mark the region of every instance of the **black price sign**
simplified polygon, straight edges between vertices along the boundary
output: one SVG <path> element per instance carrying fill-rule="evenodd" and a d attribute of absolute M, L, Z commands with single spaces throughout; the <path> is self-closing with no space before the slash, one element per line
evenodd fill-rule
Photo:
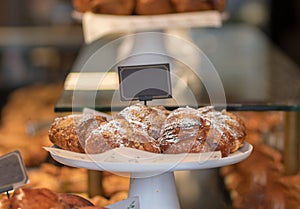
<path fill-rule="evenodd" d="M 163 64 L 140 65 L 130 66 L 119 66 L 118 69 L 120 89 L 120 96 L 122 101 L 129 101 L 133 100 L 148 101 L 153 99 L 157 99 L 172 98 L 172 94 L 170 72 L 170 68 L 168 62 Z"/>
<path fill-rule="evenodd" d="M 0 157 L 0 193 L 9 191 L 10 190 L 14 189 L 23 185 L 27 183 L 28 181 L 28 177 L 26 171 L 25 166 L 23 162 L 19 151 L 15 151 Z"/>

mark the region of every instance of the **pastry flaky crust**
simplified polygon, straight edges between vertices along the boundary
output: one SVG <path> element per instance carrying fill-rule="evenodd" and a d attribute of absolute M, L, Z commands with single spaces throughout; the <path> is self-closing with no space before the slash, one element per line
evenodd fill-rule
<path fill-rule="evenodd" d="M 184 108 L 178 108 L 171 113 L 166 120 L 161 132 L 161 136 L 159 140 L 162 152 L 165 153 L 196 153 L 212 151 L 221 151 L 223 157 L 227 156 L 241 147 L 246 136 L 245 127 L 242 121 L 234 114 L 224 111 L 217 111 L 212 107 L 208 107 L 197 109 L 188 107 Z"/>
<path fill-rule="evenodd" d="M 84 198 L 77 195 L 65 193 L 57 193 L 45 188 L 19 188 L 14 191 L 10 199 L 6 198 L 0 199 L 0 209 L 59 209 L 107 209 L 103 207 L 96 206 L 88 200 Z"/>
<path fill-rule="evenodd" d="M 86 141 L 86 147 L 85 151 L 88 153 L 101 153 L 114 148 L 122 147 L 126 147 L 133 148 L 150 152 L 160 153 L 159 145 L 157 139 L 160 135 L 161 128 L 169 112 L 165 108 L 160 106 L 156 107 L 152 106 L 152 107 L 137 103 L 125 108 L 121 111 L 115 116 L 113 120 L 106 124 L 93 131 Z"/>
<path fill-rule="evenodd" d="M 117 119 L 124 119 L 130 123 L 130 124 L 133 128 L 148 134 L 151 137 L 155 139 L 159 138 L 162 125 L 163 125 L 166 118 L 169 113 L 168 109 L 167 111 L 163 106 L 146 106 L 140 103 L 137 103 L 127 107 L 118 113 L 115 117 Z"/>
<path fill-rule="evenodd" d="M 49 138 L 52 143 L 61 148 L 67 150 L 82 153 L 84 153 L 84 148 L 86 139 L 91 131 L 95 129 L 103 124 L 107 123 L 106 118 L 100 116 L 96 116 L 91 114 L 79 114 L 77 115 L 69 115 L 64 117 L 56 118 L 52 124 L 50 129 L 48 133 Z"/>
<path fill-rule="evenodd" d="M 124 147 L 132 148 L 155 153 L 170 153 L 174 154 L 181 153 L 197 153 L 213 151 L 221 151 L 223 158 L 239 149 L 243 144 L 246 135 L 245 126 L 242 120 L 235 115 L 226 111 L 217 111 L 211 106 L 196 109 L 188 107 L 179 108 L 171 112 L 167 111 L 164 107 L 152 107 L 137 103 L 124 109 L 114 116 L 112 120 L 108 121 L 104 118 L 100 116 L 88 115 L 71 115 L 56 119 L 49 131 L 49 138 L 54 144 L 63 149 L 77 152 L 93 154 L 101 153 L 115 148 Z"/>
<path fill-rule="evenodd" d="M 134 128 L 129 122 L 123 119 L 115 119 L 95 130 L 91 133 L 86 141 L 85 152 L 91 154 L 101 153 L 115 148 L 124 147 L 133 148 L 149 152 L 160 153 L 160 150 L 158 142 L 147 134 L 139 130 Z"/>
<path fill-rule="evenodd" d="M 47 209 L 52 208 L 59 209 L 63 209 L 80 208 L 90 206 L 95 206 L 89 201 L 79 196 L 71 194 L 57 193 L 45 188 L 37 188 L 33 189 L 29 188 L 22 188 L 15 190 L 10 200 L 10 208 L 13 209 Z"/>

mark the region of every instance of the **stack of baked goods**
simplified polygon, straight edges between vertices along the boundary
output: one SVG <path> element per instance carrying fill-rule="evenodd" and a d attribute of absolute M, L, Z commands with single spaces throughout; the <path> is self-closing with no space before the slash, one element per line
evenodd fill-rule
<path fill-rule="evenodd" d="M 78 168 L 73 168 L 65 166 L 58 166 L 47 162 L 48 163 L 42 163 L 40 166 L 33 169 L 28 169 L 27 174 L 30 182 L 22 187 L 27 188 L 46 188 L 51 190 L 55 192 L 66 193 L 72 193 L 83 194 L 88 191 L 87 185 L 88 187 L 88 177 L 86 169 Z"/>
<path fill-rule="evenodd" d="M 212 10 L 223 11 L 225 6 L 225 0 L 73 0 L 73 4 L 75 9 L 80 12 L 92 12 L 98 14 L 126 15 L 153 15 L 175 13 L 201 11 Z"/>
<path fill-rule="evenodd" d="M 117 202 L 125 199 L 128 197 L 129 183 L 129 177 L 121 176 L 113 174 L 109 172 L 102 172 L 103 177 L 101 183 L 97 186 L 102 187 L 103 191 L 102 195 L 92 196 L 88 196 L 87 192 L 88 190 L 88 173 L 86 169 L 80 168 L 76 168 L 64 166 L 56 166 L 50 163 L 44 163 L 37 168 L 28 170 L 29 183 L 23 186 L 23 188 L 45 188 L 57 193 L 67 193 L 76 194 L 86 198 L 90 200 L 94 205 L 103 207 Z"/>
<path fill-rule="evenodd" d="M 247 141 L 251 143 L 254 148 L 252 154 L 245 160 L 236 164 L 223 167 L 220 170 L 222 176 L 223 176 L 225 185 L 231 197 L 233 208 L 237 209 L 252 208 L 300 208 L 300 173 L 293 175 L 286 175 L 281 151 L 283 142 L 283 112 L 239 112 L 238 114 L 243 120 L 247 128 Z"/>
<path fill-rule="evenodd" d="M 48 153 L 43 147 L 52 145 L 48 137 L 48 131 L 51 124 L 55 118 L 67 114 L 65 113 L 55 113 L 53 110 L 63 87 L 63 83 L 41 83 L 22 87 L 13 91 L 9 96 L 6 103 L 1 112 L 0 141 L 0 156 L 17 149 L 20 150 L 22 157 L 27 169 L 29 183 L 21 187 L 24 189 L 48 189 L 55 193 L 68 193 L 77 194 L 88 199 L 87 191 L 88 179 L 88 175 L 86 169 L 76 168 L 72 168 L 65 166 L 56 166 L 49 162 Z M 95 206 L 106 206 L 127 198 L 127 193 L 129 185 L 129 179 L 111 174 L 105 172 L 104 177 L 102 182 L 104 191 L 103 196 L 96 196 L 89 199 Z M 0 195 L 0 209 L 7 208 L 3 204 L 9 202 L 5 195 Z M 27 208 L 34 208 L 31 204 Z M 48 194 L 52 192 L 45 192 Z"/>
<path fill-rule="evenodd" d="M 156 107 L 146 106 L 140 103 L 136 103 L 124 109 L 115 115 L 112 120 L 107 121 L 105 117 L 98 115 L 86 114 L 72 115 L 56 118 L 49 130 L 49 138 L 52 143 L 63 149 L 76 152 L 93 154 L 102 153 L 109 150 L 120 147 L 126 147 L 156 153 L 174 154 L 181 153 L 197 153 L 215 151 L 221 151 L 223 157 L 225 157 L 242 147 L 246 136 L 246 130 L 242 120 L 235 115 L 224 110 L 219 112 L 210 106 L 197 109 L 189 107 L 182 107 L 172 111 L 168 111 L 163 107 Z"/>
<path fill-rule="evenodd" d="M 101 195 L 91 196 L 87 195 L 88 177 L 87 170 L 80 168 L 73 168 L 65 166 L 58 166 L 48 163 L 44 163 L 39 167 L 34 169 L 30 169 L 27 171 L 29 180 L 28 184 L 24 185 L 13 193 L 10 200 L 8 200 L 6 194 L 0 194 L 0 209 L 9 209 L 7 204 L 14 202 L 14 209 L 22 204 L 22 209 L 34 209 L 36 208 L 41 209 L 45 208 L 49 209 L 49 204 L 58 206 L 54 208 L 60 209 L 63 204 L 63 209 L 67 208 L 64 201 L 68 200 L 68 204 L 72 204 L 77 207 L 70 207 L 70 209 L 81 208 L 77 201 L 82 200 L 84 204 L 89 201 L 88 206 L 92 209 L 100 209 L 120 201 L 124 200 L 128 197 L 129 183 L 129 178 L 127 177 L 115 175 L 109 172 L 103 172 L 103 178 L 101 184 L 99 182 L 99 188 L 102 184 L 103 193 Z M 41 204 L 44 198 L 49 198 L 49 203 L 48 201 L 44 208 Z M 20 194 L 24 194 L 25 198 L 20 200 Z M 33 201 L 38 201 L 34 206 Z M 19 198 L 18 202 L 15 200 Z M 90 206 L 92 202 L 93 207 Z M 29 201 L 28 198 L 32 198 Z M 76 201 L 78 205 L 75 205 Z"/>
<path fill-rule="evenodd" d="M 53 110 L 57 100 L 63 87 L 62 83 L 41 83 L 27 86 L 14 90 L 9 96 L 6 103 L 1 112 L 0 141 L 0 156 L 12 151 L 19 149 L 21 153 L 24 162 L 26 166 L 37 166 L 46 161 L 49 154 L 42 147 L 50 145 L 47 132 L 51 123 L 57 115 Z"/>

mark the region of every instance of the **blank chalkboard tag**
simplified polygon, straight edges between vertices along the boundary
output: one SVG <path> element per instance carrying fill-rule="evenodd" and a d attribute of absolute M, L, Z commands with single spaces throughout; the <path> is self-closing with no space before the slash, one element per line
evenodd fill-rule
<path fill-rule="evenodd" d="M 161 64 L 140 65 L 128 66 L 119 66 L 118 69 L 119 80 L 120 90 L 120 97 L 121 101 L 133 101 L 131 100 L 150 101 L 156 99 L 172 98 L 172 94 L 170 72 L 170 68 L 169 63 L 165 63 Z"/>
<path fill-rule="evenodd" d="M 20 152 L 17 150 L 15 151 L 7 154 L 0 157 L 0 193 L 6 192 L 12 190 L 21 186 L 27 183 L 28 181 L 28 177 L 26 171 L 26 169 L 21 156 Z"/>

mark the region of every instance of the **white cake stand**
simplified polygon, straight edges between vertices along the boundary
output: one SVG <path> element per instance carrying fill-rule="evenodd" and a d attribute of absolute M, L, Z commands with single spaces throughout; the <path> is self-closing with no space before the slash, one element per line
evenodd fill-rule
<path fill-rule="evenodd" d="M 140 209 L 180 209 L 175 183 L 174 171 L 185 170 L 195 170 L 221 167 L 239 162 L 247 158 L 251 153 L 253 148 L 251 144 L 245 143 L 244 146 L 234 153 L 227 157 L 221 158 L 215 153 L 200 155 L 201 154 L 182 155 L 153 154 L 134 150 L 134 155 L 128 158 L 121 152 L 113 151 L 109 153 L 94 155 L 81 154 L 54 148 L 46 148 L 54 159 L 59 162 L 68 166 L 84 168 L 92 170 L 117 172 L 118 173 L 130 173 L 130 182 L 129 197 L 139 196 L 139 201 Z"/>

